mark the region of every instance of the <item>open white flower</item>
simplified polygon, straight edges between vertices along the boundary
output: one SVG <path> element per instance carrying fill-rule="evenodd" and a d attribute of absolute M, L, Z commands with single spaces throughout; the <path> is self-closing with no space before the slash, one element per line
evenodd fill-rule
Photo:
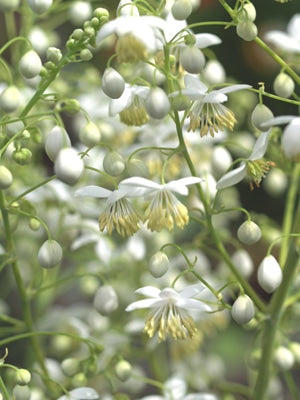
<path fill-rule="evenodd" d="M 210 307 L 201 301 L 192 298 L 200 293 L 205 287 L 200 283 L 186 287 L 180 293 L 172 288 L 166 288 L 160 291 L 157 287 L 148 286 L 138 289 L 135 293 L 141 294 L 149 298 L 130 303 L 125 311 L 132 311 L 138 309 L 150 308 L 151 312 L 146 321 L 144 331 L 152 338 L 156 332 L 160 340 L 165 340 L 168 335 L 172 336 L 175 339 L 181 339 L 192 338 L 197 331 L 194 320 L 187 312 L 191 310 L 201 313 L 211 311 Z"/>
<path fill-rule="evenodd" d="M 173 193 L 177 193 L 184 196 L 188 195 L 188 185 L 194 184 L 202 182 L 202 178 L 194 177 L 187 177 L 171 181 L 165 184 L 159 184 L 148 179 L 140 177 L 131 177 L 120 182 L 119 187 L 121 189 L 126 189 L 126 193 L 130 191 L 131 196 L 143 196 L 151 199 L 150 203 L 145 212 L 145 220 L 148 220 L 147 227 L 153 231 L 159 231 L 165 227 L 172 231 L 175 223 L 178 227 L 183 228 L 188 223 L 189 219 L 188 210 L 176 197 Z"/>
<path fill-rule="evenodd" d="M 239 167 L 227 173 L 218 181 L 216 186 L 218 190 L 234 185 L 241 181 L 246 177 L 249 177 L 258 187 L 263 177 L 264 178 L 269 169 L 270 165 L 272 166 L 274 164 L 272 162 L 266 161 L 263 158 L 268 146 L 269 138 L 271 130 L 262 133 L 256 141 L 253 150 L 248 159 L 241 163 Z M 249 183 L 252 190 L 253 188 L 252 182 Z"/>
<path fill-rule="evenodd" d="M 185 89 L 173 93 L 169 96 L 174 97 L 180 94 L 186 95 L 188 97 L 194 102 L 189 113 L 190 123 L 188 130 L 194 131 L 199 127 L 201 137 L 205 135 L 210 134 L 213 138 L 215 133 L 226 128 L 233 130 L 236 119 L 233 112 L 222 104 L 229 98 L 225 94 L 240 90 L 249 88 L 252 86 L 245 84 L 241 84 L 228 86 L 221 89 L 215 90 L 208 92 L 208 87 L 196 77 L 191 75 L 187 75 L 184 77 Z"/>
<path fill-rule="evenodd" d="M 134 210 L 128 199 L 128 192 L 124 190 L 116 190 L 112 191 L 95 185 L 90 185 L 79 189 L 75 192 L 75 196 L 88 196 L 106 199 L 106 207 L 99 217 L 99 227 L 101 232 L 106 228 L 108 233 L 111 235 L 114 229 L 122 236 L 126 236 L 134 234 L 140 228 L 139 224 L 140 218 Z"/>
<path fill-rule="evenodd" d="M 265 39 L 272 44 L 282 50 L 291 53 L 300 53 L 300 14 L 295 14 L 288 23 L 287 27 L 287 31 L 285 32 L 278 30 L 271 30 L 265 34 Z"/>

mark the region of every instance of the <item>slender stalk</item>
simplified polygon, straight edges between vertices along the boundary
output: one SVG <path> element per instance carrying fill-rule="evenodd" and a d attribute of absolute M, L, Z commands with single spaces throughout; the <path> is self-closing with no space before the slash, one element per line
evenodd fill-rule
<path fill-rule="evenodd" d="M 0 377 L 0 388 L 1 392 L 0 393 L 3 394 L 4 400 L 10 400 L 10 397 L 5 385 L 1 376 Z"/>

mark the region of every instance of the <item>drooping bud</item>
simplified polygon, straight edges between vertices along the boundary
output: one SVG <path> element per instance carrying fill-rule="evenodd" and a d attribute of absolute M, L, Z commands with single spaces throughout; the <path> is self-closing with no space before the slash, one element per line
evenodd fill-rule
<path fill-rule="evenodd" d="M 106 173 L 107 173 L 112 176 L 119 176 L 125 169 L 126 164 L 123 158 L 118 152 L 114 151 L 110 151 L 104 156 L 103 163 L 103 167 Z"/>
<path fill-rule="evenodd" d="M 274 359 L 275 363 L 280 370 L 287 371 L 291 369 L 294 366 L 295 360 L 293 353 L 287 348 L 283 346 L 280 346 L 275 350 L 274 355 Z"/>
<path fill-rule="evenodd" d="M 96 124 L 91 121 L 88 121 L 87 123 L 82 126 L 79 132 L 79 138 L 82 143 L 87 147 L 91 147 L 98 144 L 100 142 L 101 138 L 101 133 Z"/>
<path fill-rule="evenodd" d="M 150 272 L 154 277 L 158 278 L 162 276 L 168 271 L 169 265 L 169 260 L 167 256 L 164 252 L 160 251 L 159 251 L 153 255 L 150 259 L 149 264 L 149 268 Z"/>
<path fill-rule="evenodd" d="M 119 304 L 118 297 L 113 287 L 108 285 L 104 285 L 99 288 L 96 293 L 94 298 L 94 302 L 93 303 L 95 308 L 100 314 L 105 316 L 110 314 L 115 311 L 118 307 Z"/>
<path fill-rule="evenodd" d="M 147 166 L 142 160 L 135 158 L 131 158 L 127 163 L 126 167 L 127 169 L 128 174 L 131 176 L 139 176 L 147 178 L 149 176 L 149 172 Z"/>
<path fill-rule="evenodd" d="M 71 148 L 63 148 L 59 153 L 55 160 L 54 167 L 55 174 L 56 174 L 58 179 L 70 185 L 74 185 L 80 178 L 84 171 L 84 164 L 82 160 L 79 156 L 74 148 L 70 147 Z"/>
<path fill-rule="evenodd" d="M 270 128 L 263 127 L 262 124 L 271 119 L 274 117 L 273 113 L 268 107 L 263 104 L 257 104 L 253 110 L 251 116 L 251 121 L 255 128 L 256 128 L 262 131 L 266 131 Z"/>
<path fill-rule="evenodd" d="M 241 21 L 237 24 L 236 29 L 237 35 L 246 41 L 251 41 L 255 39 L 257 35 L 258 31 L 256 26 L 250 19 L 246 19 Z"/>
<path fill-rule="evenodd" d="M 217 84 L 225 82 L 226 76 L 226 74 L 224 68 L 221 63 L 217 60 L 208 60 L 203 70 L 203 76 L 206 81 L 210 84 Z"/>
<path fill-rule="evenodd" d="M 131 364 L 128 361 L 124 360 L 120 360 L 115 366 L 115 373 L 118 378 L 123 382 L 124 382 L 130 378 L 132 370 Z"/>
<path fill-rule="evenodd" d="M 54 126 L 48 134 L 45 141 L 45 149 L 46 153 L 52 162 L 53 160 L 54 162 L 59 153 L 62 148 L 69 147 L 71 146 L 71 142 L 68 134 L 64 128 L 59 126 Z"/>
<path fill-rule="evenodd" d="M 246 278 L 250 277 L 253 271 L 254 267 L 253 262 L 249 254 L 246 250 L 242 249 L 238 249 L 232 256 L 232 260 L 233 262 L 236 266 L 238 270 L 244 278 Z"/>
<path fill-rule="evenodd" d="M 93 53 L 88 49 L 82 49 L 80 52 L 80 58 L 82 61 L 86 61 L 86 62 L 91 60 L 93 57 Z"/>
<path fill-rule="evenodd" d="M 27 386 L 15 385 L 12 392 L 14 400 L 29 400 L 31 396 L 31 391 L 29 387 Z"/>
<path fill-rule="evenodd" d="M 20 165 L 25 165 L 30 163 L 32 158 L 32 152 L 27 148 L 20 148 L 22 149 L 17 149 L 12 153 L 12 157 L 15 162 Z"/>
<path fill-rule="evenodd" d="M 27 369 L 23 369 L 21 368 L 17 370 L 16 373 L 15 377 L 16 381 L 17 384 L 22 386 L 27 385 L 30 383 L 31 379 L 31 374 Z"/>
<path fill-rule="evenodd" d="M 165 117 L 168 113 L 170 109 L 170 102 L 168 97 L 164 90 L 158 87 L 156 87 L 150 91 L 145 101 L 146 110 L 151 117 L 155 119 L 161 119 Z"/>
<path fill-rule="evenodd" d="M 24 78 L 29 79 L 36 77 L 40 72 L 42 68 L 42 62 L 39 56 L 36 51 L 32 50 L 30 50 L 24 54 L 21 58 L 19 64 L 19 68 L 20 72 Z"/>
<path fill-rule="evenodd" d="M 13 177 L 9 169 L 2 165 L 0 165 L 0 190 L 6 189 L 11 186 L 11 185 L 13 181 Z"/>
<path fill-rule="evenodd" d="M 8 137 L 8 138 L 12 138 L 15 135 L 23 130 L 24 130 L 25 127 L 23 121 L 18 120 L 20 121 L 8 122 L 5 126 L 5 132 Z"/>
<path fill-rule="evenodd" d="M 53 0 L 27 0 L 29 6 L 32 10 L 33 11 L 38 14 L 41 14 L 47 11 L 51 7 Z"/>
<path fill-rule="evenodd" d="M 243 243 L 249 245 L 253 244 L 260 240 L 262 234 L 260 229 L 258 225 L 252 221 L 246 221 L 242 223 L 238 229 L 237 234 L 239 240 Z"/>
<path fill-rule="evenodd" d="M 283 132 L 282 138 L 281 141 L 282 148 L 285 155 L 288 159 L 294 160 L 299 162 L 300 160 L 300 139 L 299 141 L 300 135 L 300 118 L 294 118 L 286 127 Z"/>
<path fill-rule="evenodd" d="M 0 108 L 5 112 L 9 113 L 14 112 L 19 106 L 21 101 L 21 97 L 19 91 L 16 86 L 10 85 L 3 90 L 0 95 Z"/>
<path fill-rule="evenodd" d="M 180 50 L 180 62 L 183 68 L 188 72 L 192 74 L 196 74 L 200 72 L 201 72 L 204 67 L 205 63 L 205 58 L 202 51 L 197 47 L 193 46 L 186 46 Z"/>
<path fill-rule="evenodd" d="M 228 170 L 232 163 L 232 157 L 228 150 L 224 147 L 220 146 L 215 146 L 212 153 L 211 162 L 212 170 L 216 178 L 220 178 Z"/>
<path fill-rule="evenodd" d="M 184 20 L 187 18 L 188 18 L 192 11 L 192 5 L 191 0 L 175 0 L 175 1 L 171 9 L 172 14 L 175 19 L 178 20 Z"/>
<path fill-rule="evenodd" d="M 290 76 L 283 72 L 282 72 L 278 74 L 273 83 L 273 87 L 275 94 L 284 98 L 289 98 L 292 94 L 293 93 L 295 88 L 295 84 L 293 80 Z"/>
<path fill-rule="evenodd" d="M 67 358 L 62 361 L 61 366 L 63 372 L 66 376 L 71 377 L 73 376 L 80 371 L 80 363 L 78 359 L 76 358 Z"/>
<path fill-rule="evenodd" d="M 235 301 L 231 309 L 231 314 L 233 319 L 239 324 L 245 324 L 251 321 L 255 314 L 255 310 L 253 302 L 249 296 L 245 294 L 243 294 L 238 297 Z"/>
<path fill-rule="evenodd" d="M 38 261 L 41 267 L 48 269 L 52 268 L 59 264 L 62 258 L 63 254 L 62 248 L 58 242 L 54 240 L 46 240 L 42 245 L 39 250 L 38 253 Z"/>
<path fill-rule="evenodd" d="M 243 18 L 243 19 L 247 19 L 253 22 L 256 18 L 256 10 L 253 4 L 251 3 L 245 3 L 242 10 Z"/>
<path fill-rule="evenodd" d="M 286 175 L 282 170 L 277 168 L 273 168 L 269 173 L 264 181 L 263 188 L 273 197 L 278 197 L 282 195 L 285 192 L 288 185 L 288 179 Z"/>
<path fill-rule="evenodd" d="M 87 383 L 87 379 L 86 375 L 82 372 L 79 372 L 73 376 L 72 381 L 72 385 L 75 387 L 81 387 L 86 385 Z M 72 395 L 71 399 L 74 398 L 76 399 L 75 395 L 74 397 Z M 80 399 L 85 398 L 83 397 L 77 397 Z M 98 397 L 97 398 L 98 400 Z"/>
<path fill-rule="evenodd" d="M 62 57 L 62 53 L 60 49 L 55 47 L 49 47 L 46 52 L 47 60 L 53 63 L 53 64 L 57 64 L 61 59 Z"/>
<path fill-rule="evenodd" d="M 113 99 L 117 99 L 118 98 L 123 94 L 125 87 L 125 82 L 122 76 L 114 69 L 110 67 L 104 71 L 104 73 L 102 79 L 102 89 L 104 93 L 108 96 Z"/>
<path fill-rule="evenodd" d="M 258 283 L 267 293 L 271 293 L 275 291 L 280 285 L 282 281 L 282 271 L 280 266 L 274 256 L 270 255 L 264 258 L 260 264 L 258 268 L 257 275 Z"/>
<path fill-rule="evenodd" d="M 91 18 L 92 14 L 92 7 L 89 1 L 76 1 L 74 3 L 73 1 L 69 9 L 69 15 L 68 13 L 69 19 L 73 25 L 77 26 L 81 26 L 84 22 L 89 20 Z"/>

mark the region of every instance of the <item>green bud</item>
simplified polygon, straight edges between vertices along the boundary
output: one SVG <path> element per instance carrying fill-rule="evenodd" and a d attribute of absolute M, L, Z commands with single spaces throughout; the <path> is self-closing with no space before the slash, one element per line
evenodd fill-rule
<path fill-rule="evenodd" d="M 102 20 L 105 19 L 108 21 L 109 17 L 109 11 L 107 9 L 99 7 L 100 8 L 96 8 L 93 12 L 93 16 L 99 19 L 99 20 L 102 19 Z"/>
<path fill-rule="evenodd" d="M 120 360 L 115 366 L 115 373 L 118 378 L 119 379 L 124 382 L 130 378 L 132 370 L 131 364 L 128 361 L 124 360 Z"/>
<path fill-rule="evenodd" d="M 15 379 L 17 384 L 22 386 L 27 385 L 30 383 L 31 379 L 31 375 L 29 371 L 25 369 L 18 369 L 16 373 Z"/>
<path fill-rule="evenodd" d="M 80 363 L 78 359 L 74 358 L 68 358 L 64 360 L 63 360 L 61 364 L 61 367 L 63 372 L 66 376 L 71 377 L 78 373 L 80 369 Z"/>
<path fill-rule="evenodd" d="M 91 121 L 88 122 L 82 126 L 79 132 L 79 138 L 82 143 L 88 147 L 90 147 L 96 145 L 100 142 L 101 138 L 101 133 L 96 124 Z"/>
<path fill-rule="evenodd" d="M 93 53 L 88 49 L 84 49 L 80 51 L 80 58 L 84 61 L 88 61 L 92 59 L 93 57 Z"/>
<path fill-rule="evenodd" d="M 295 88 L 295 84 L 293 80 L 290 76 L 283 72 L 280 72 L 274 80 L 273 87 L 275 94 L 284 98 L 289 98 L 292 94 L 293 93 Z"/>
<path fill-rule="evenodd" d="M 87 26 L 89 27 L 84 28 L 84 31 L 86 35 L 90 38 L 95 37 L 96 33 L 94 28 L 91 26 Z"/>
<path fill-rule="evenodd" d="M 52 71 L 56 68 L 56 67 L 55 63 L 51 61 L 48 61 L 44 63 L 44 66 L 47 70 Z"/>
<path fill-rule="evenodd" d="M 32 153 L 29 149 L 25 148 L 23 148 L 19 150 L 15 150 L 12 155 L 13 160 L 20 165 L 25 165 L 31 163 Z"/>
<path fill-rule="evenodd" d="M 75 387 L 79 387 L 86 386 L 87 380 L 87 379 L 84 373 L 77 373 L 77 374 L 73 376 L 72 381 L 73 386 Z"/>
<path fill-rule="evenodd" d="M 255 39 L 258 33 L 256 25 L 250 20 L 248 19 L 244 20 L 243 20 L 238 23 L 236 29 L 237 35 L 246 41 L 251 41 Z"/>
<path fill-rule="evenodd" d="M 36 231 L 40 228 L 41 224 L 36 218 L 30 218 L 29 222 L 29 226 L 32 231 Z"/>
<path fill-rule="evenodd" d="M 83 39 L 84 35 L 84 31 L 81 29 L 75 29 L 72 34 L 71 37 L 76 40 L 81 41 L 79 40 Z"/>
<path fill-rule="evenodd" d="M 92 27 L 96 29 L 97 30 L 100 26 L 100 22 L 98 18 L 94 17 L 91 19 L 91 23 Z"/>
<path fill-rule="evenodd" d="M 10 187 L 13 181 L 13 177 L 9 169 L 2 165 L 0 165 L 0 190 L 6 189 Z"/>
<path fill-rule="evenodd" d="M 188 34 L 184 36 L 184 42 L 188 47 L 188 45 L 190 46 L 194 46 L 196 43 L 196 38 L 195 36 L 191 34 Z"/>
<path fill-rule="evenodd" d="M 112 176 L 118 176 L 124 172 L 125 168 L 125 162 L 123 158 L 118 152 L 114 151 L 110 151 L 104 156 L 103 163 L 103 167 L 106 173 L 107 173 Z"/>
<path fill-rule="evenodd" d="M 167 271 L 169 267 L 169 260 L 167 256 L 164 252 L 160 251 L 156 253 L 150 258 L 149 264 L 149 268 L 150 272 L 154 277 L 158 278 L 164 275 Z"/>
<path fill-rule="evenodd" d="M 60 49 L 55 47 L 49 47 L 47 50 L 47 59 L 48 61 L 54 63 L 52 64 L 56 64 L 61 60 L 62 56 L 62 53 Z"/>
<path fill-rule="evenodd" d="M 186 109 L 190 106 L 191 102 L 189 98 L 186 96 L 182 94 L 180 94 L 178 95 L 170 98 L 171 104 L 172 109 L 176 111 L 181 111 Z"/>
<path fill-rule="evenodd" d="M 74 50 L 74 47 L 75 49 L 77 44 L 75 40 L 76 39 L 71 38 L 66 42 L 67 49 L 68 48 L 70 50 Z"/>

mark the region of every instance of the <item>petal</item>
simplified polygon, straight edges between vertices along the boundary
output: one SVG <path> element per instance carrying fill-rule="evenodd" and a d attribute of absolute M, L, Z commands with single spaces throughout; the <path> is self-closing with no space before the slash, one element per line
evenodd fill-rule
<path fill-rule="evenodd" d="M 287 116 L 278 116 L 270 119 L 262 124 L 262 127 L 266 127 L 267 128 L 276 125 L 286 124 L 291 122 L 294 118 L 295 119 L 300 117 L 289 115 L 285 115 Z"/>
<path fill-rule="evenodd" d="M 157 305 L 161 303 L 161 300 L 157 300 L 156 298 L 150 298 L 152 299 L 147 299 L 139 300 L 130 304 L 126 307 L 125 311 L 130 312 L 137 309 L 141 309 L 150 308 Z"/>
<path fill-rule="evenodd" d="M 272 44 L 281 49 L 289 52 L 293 52 L 297 53 L 300 52 L 300 45 L 299 40 L 296 39 L 285 33 L 280 31 L 275 30 L 269 32 L 265 34 L 265 40 Z"/>
<path fill-rule="evenodd" d="M 207 312 L 211 311 L 211 307 L 208 305 L 198 300 L 194 299 L 184 299 L 178 298 L 176 301 L 176 307 L 181 308 L 188 310 L 195 310 L 203 312 Z"/>
<path fill-rule="evenodd" d="M 227 187 L 232 186 L 243 180 L 246 175 L 246 164 L 242 163 L 239 167 L 229 172 L 219 179 L 216 186 L 217 190 L 219 190 Z"/>
<path fill-rule="evenodd" d="M 155 287 L 151 286 L 147 286 L 140 288 L 135 291 L 135 293 L 141 294 L 147 297 L 151 297 L 155 298 L 159 297 L 159 295 L 161 292 L 161 290 Z"/>
<path fill-rule="evenodd" d="M 117 19 L 116 19 L 106 23 L 99 31 L 97 34 L 96 39 L 96 45 L 99 46 L 102 41 L 107 37 L 114 33 L 117 26 Z"/>
<path fill-rule="evenodd" d="M 109 116 L 113 116 L 117 114 L 123 110 L 129 107 L 132 103 L 134 95 L 133 91 L 131 89 L 130 85 L 126 85 L 125 89 L 123 93 L 120 98 L 116 99 L 111 99 L 110 103 L 109 104 Z"/>
<path fill-rule="evenodd" d="M 173 192 L 180 193 L 178 194 L 184 195 L 188 195 L 188 190 L 186 186 L 193 184 L 199 183 L 203 181 L 203 179 L 198 177 L 185 177 L 187 178 L 183 178 L 176 180 L 175 180 L 168 182 L 165 186 L 165 188 Z"/>
<path fill-rule="evenodd" d="M 111 195 L 112 191 L 98 186 L 92 185 L 88 186 L 86 186 L 79 189 L 75 191 L 74 195 L 77 196 L 88 196 L 98 198 L 107 198 Z"/>
<path fill-rule="evenodd" d="M 233 92 L 245 89 L 251 88 L 253 86 L 246 84 L 235 84 L 237 85 L 233 85 L 227 86 L 221 89 L 214 91 L 217 92 L 222 93 L 224 94 Z"/>
<path fill-rule="evenodd" d="M 185 88 L 187 89 L 191 89 L 196 92 L 197 91 L 201 92 L 202 93 L 206 93 L 208 89 L 208 87 L 196 77 L 188 74 L 186 76 L 185 74 L 184 80 Z"/>
<path fill-rule="evenodd" d="M 289 22 L 287 27 L 287 31 L 290 36 L 300 41 L 300 15 L 299 13 L 294 15 L 293 16 Z"/>
<path fill-rule="evenodd" d="M 203 100 L 204 103 L 222 103 L 226 101 L 227 101 L 228 97 L 224 94 L 222 93 L 218 90 L 214 90 L 206 95 L 205 96 Z"/>
<path fill-rule="evenodd" d="M 163 186 L 157 183 L 145 178 L 139 177 L 131 177 L 120 182 L 119 187 L 123 191 L 126 187 L 131 189 L 135 194 L 136 196 L 145 194 L 147 191 L 147 193 L 152 190 L 160 190 Z"/>
<path fill-rule="evenodd" d="M 201 49 L 204 48 L 208 47 L 208 46 L 220 44 L 222 42 L 220 38 L 217 36 L 213 34 L 208 33 L 204 33 L 202 34 L 197 34 L 195 35 L 196 39 L 196 46 Z"/>
<path fill-rule="evenodd" d="M 199 393 L 192 393 L 186 396 L 185 396 L 183 400 L 218 400 L 218 399 L 215 395 L 207 393 L 197 394 Z"/>
<path fill-rule="evenodd" d="M 180 293 L 180 297 L 187 298 L 193 297 L 201 292 L 205 289 L 205 287 L 202 283 L 198 283 L 193 285 L 188 286 L 181 291 Z"/>
<path fill-rule="evenodd" d="M 250 161 L 261 159 L 264 155 L 267 149 L 268 145 L 269 138 L 271 131 L 271 129 L 268 130 L 268 131 L 261 133 L 259 137 L 256 141 L 252 152 L 249 158 Z"/>

